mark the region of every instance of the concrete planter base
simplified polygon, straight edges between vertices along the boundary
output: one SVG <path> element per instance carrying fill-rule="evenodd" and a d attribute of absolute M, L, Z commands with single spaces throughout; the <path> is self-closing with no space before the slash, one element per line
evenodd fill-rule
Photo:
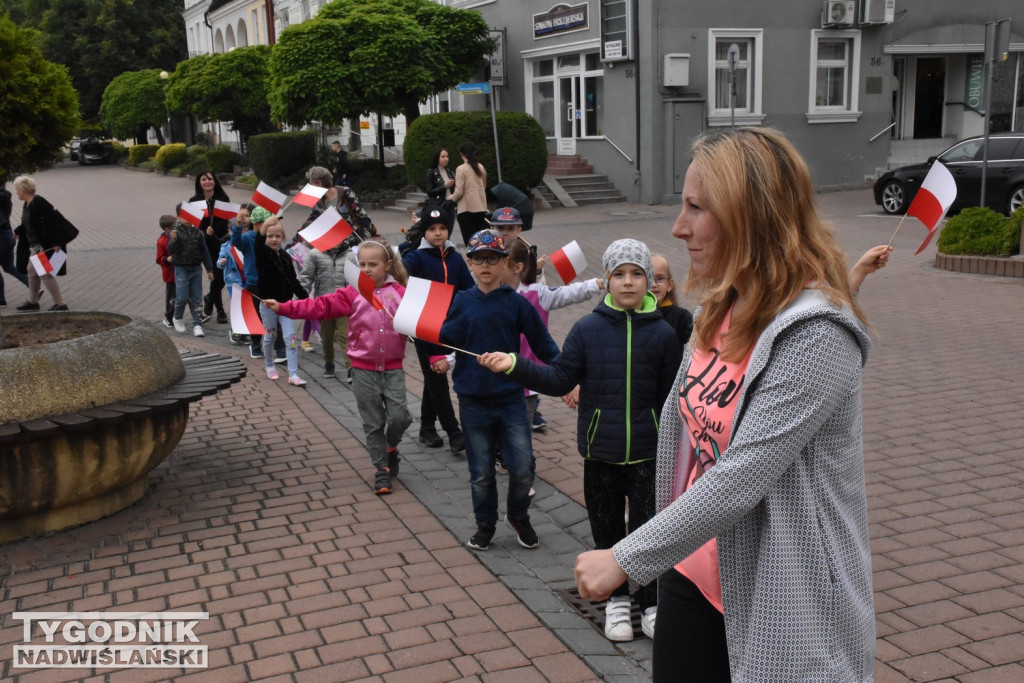
<path fill-rule="evenodd" d="M 948 271 L 964 273 L 991 275 L 1009 277 L 1024 278 L 1024 260 L 1018 258 L 936 254 L 935 261 L 935 266 Z"/>

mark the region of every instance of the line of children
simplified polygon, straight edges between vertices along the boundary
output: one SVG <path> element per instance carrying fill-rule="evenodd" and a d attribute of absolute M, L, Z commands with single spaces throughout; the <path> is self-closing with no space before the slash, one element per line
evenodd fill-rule
<path fill-rule="evenodd" d="M 287 302 L 294 296 L 304 300 L 309 295 L 299 283 L 291 258 L 282 247 L 286 237 L 283 227 L 277 217 L 270 217 L 262 223 L 254 238 L 254 249 L 258 275 L 258 295 L 263 301 L 260 307 L 261 318 L 267 333 L 263 338 L 262 344 L 267 376 L 272 380 L 280 379 L 272 358 L 275 340 L 279 329 L 286 339 L 295 339 L 294 321 L 286 315 L 278 315 L 275 309 L 267 306 L 266 299 Z M 299 376 L 297 370 L 297 350 L 294 344 L 286 344 L 285 348 L 288 373 L 288 384 L 303 387 L 307 382 Z"/>
<path fill-rule="evenodd" d="M 475 283 L 465 260 L 456 251 L 454 243 L 449 239 L 450 229 L 444 212 L 434 207 L 427 207 L 417 224 L 409 231 L 410 245 L 403 257 L 403 263 L 410 276 L 451 284 L 457 293 L 474 287 Z M 447 433 L 451 452 L 457 454 L 465 450 L 465 438 L 456 417 L 450 394 L 447 373 L 450 363 L 447 349 L 421 340 L 414 340 L 414 346 L 423 375 L 424 387 L 421 408 L 419 442 L 431 449 L 444 445 L 435 425 L 438 420 L 443 430 Z"/>
<path fill-rule="evenodd" d="M 176 222 L 176 217 L 172 215 L 162 215 L 159 220 L 159 225 L 161 229 L 161 233 L 157 240 L 156 253 L 156 262 L 161 268 L 162 281 L 164 282 L 164 299 L 165 303 L 162 321 L 165 327 L 173 327 L 173 317 L 176 294 L 174 277 L 175 269 L 173 263 L 168 260 L 168 248 L 171 230 Z"/>
<path fill-rule="evenodd" d="M 614 241 L 604 253 L 603 262 L 608 293 L 592 312 L 578 321 L 569 332 L 560 355 L 545 366 L 519 355 L 507 353 L 484 353 L 478 363 L 540 392 L 559 397 L 579 384 L 577 446 L 584 459 L 584 494 L 596 549 L 608 549 L 627 534 L 626 514 L 628 502 L 628 531 L 638 528 L 654 514 L 655 455 L 658 437 L 658 418 L 682 358 L 675 331 L 661 318 L 655 296 L 647 290 L 654 276 L 649 249 L 640 241 L 626 239 Z M 632 641 L 629 587 L 626 581 L 614 591 L 606 606 L 605 632 L 610 641 Z M 645 633 L 653 634 L 657 603 L 656 582 L 641 587 L 637 594 Z"/>
<path fill-rule="evenodd" d="M 363 423 L 367 446 L 375 469 L 374 492 L 379 495 L 392 493 L 392 477 L 398 476 L 400 460 L 398 444 L 412 420 L 407 408 L 405 376 L 403 366 L 407 337 L 396 332 L 393 326 L 393 316 L 404 294 L 406 277 L 401 261 L 393 257 L 390 249 L 385 242 L 365 241 L 358 247 L 357 256 L 359 268 L 374 281 L 374 296 L 385 310 L 378 310 L 351 285 L 312 299 L 288 302 L 264 301 L 264 305 L 279 315 L 303 319 L 323 320 L 345 317 L 349 319 L 347 347 L 352 366 L 352 387 Z"/>
<path fill-rule="evenodd" d="M 489 372 L 467 355 L 498 351 L 511 352 L 519 350 L 521 334 L 542 361 L 550 362 L 559 352 L 538 313 L 528 301 L 503 283 L 509 267 L 507 246 L 501 234 L 489 228 L 476 233 L 469 240 L 467 259 L 477 285 L 456 294 L 439 337 L 443 344 L 459 349 L 453 375 L 454 388 L 459 400 L 461 421 L 466 440 L 473 506 L 477 529 L 467 545 L 475 550 L 487 550 L 494 535 L 498 516 L 498 495 L 495 477 L 495 448 L 499 446 L 509 473 L 506 522 L 513 528 L 520 546 L 536 549 L 539 541 L 528 514 L 534 469 L 531 432 L 522 387 L 510 378 Z"/>

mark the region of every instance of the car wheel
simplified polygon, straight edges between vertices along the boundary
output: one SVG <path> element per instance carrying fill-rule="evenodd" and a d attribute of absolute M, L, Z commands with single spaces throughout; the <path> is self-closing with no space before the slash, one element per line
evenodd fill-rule
<path fill-rule="evenodd" d="M 1017 210 L 1024 204 L 1024 185 L 1019 185 L 1011 191 L 1008 204 L 1009 214 L 1013 214 Z"/>
<path fill-rule="evenodd" d="M 889 214 L 900 214 L 905 213 L 907 206 L 906 197 L 906 193 L 902 184 L 899 181 L 893 180 L 886 183 L 881 192 L 881 204 L 884 211 Z"/>

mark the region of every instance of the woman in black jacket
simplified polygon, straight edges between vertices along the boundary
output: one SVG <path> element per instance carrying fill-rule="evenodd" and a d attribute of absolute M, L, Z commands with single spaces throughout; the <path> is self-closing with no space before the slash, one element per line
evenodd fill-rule
<path fill-rule="evenodd" d="M 214 216 L 214 201 L 230 202 L 229 198 L 212 171 L 205 171 L 197 176 L 195 182 L 195 194 L 190 198 L 189 202 L 205 202 L 207 212 L 199 228 L 205 233 L 208 251 L 214 259 L 220 251 L 221 244 L 230 238 L 228 220 Z M 214 268 L 214 277 L 211 282 L 209 292 L 204 298 L 204 323 L 208 320 L 215 307 L 217 311 L 217 323 L 228 323 L 222 300 L 222 291 L 225 285 L 222 268 Z"/>
<path fill-rule="evenodd" d="M 455 173 L 448 169 L 449 153 L 445 147 L 440 147 L 434 153 L 431 164 L 427 172 L 424 185 L 425 191 L 428 196 L 428 203 L 443 207 L 445 214 L 448 218 L 449 230 L 454 226 L 456 204 L 451 200 L 455 185 Z"/>
<path fill-rule="evenodd" d="M 25 242 L 31 255 L 45 253 L 48 259 L 66 247 L 66 243 L 75 236 L 68 234 L 65 226 L 70 225 L 45 198 L 36 195 L 36 183 L 30 176 L 20 176 L 13 181 L 17 196 L 24 202 L 19 235 Z M 52 273 L 40 277 L 31 265 L 26 264 L 29 291 L 27 301 L 15 308 L 20 311 L 35 311 L 41 309 L 38 302 L 44 285 L 55 301 L 48 311 L 64 311 L 68 310 L 57 281 Z M 66 269 L 63 265 L 57 275 L 65 275 Z"/>

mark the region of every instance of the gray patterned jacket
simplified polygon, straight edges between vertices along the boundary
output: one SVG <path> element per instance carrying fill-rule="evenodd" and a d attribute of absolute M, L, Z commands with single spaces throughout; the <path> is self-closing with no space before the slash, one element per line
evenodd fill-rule
<path fill-rule="evenodd" d="M 640 585 L 655 579 L 712 538 L 717 540 L 730 668 L 734 681 L 818 681 L 831 683 L 872 680 L 875 639 L 862 443 L 861 370 L 872 344 L 865 327 L 850 311 L 831 305 L 819 291 L 806 290 L 769 325 L 754 347 L 728 445 L 718 461 L 683 496 L 671 501 L 678 443 L 690 447 L 677 408 L 679 388 L 691 355 L 685 353 L 675 385 L 662 411 L 657 464 L 657 516 L 612 548 L 619 566 Z"/>

